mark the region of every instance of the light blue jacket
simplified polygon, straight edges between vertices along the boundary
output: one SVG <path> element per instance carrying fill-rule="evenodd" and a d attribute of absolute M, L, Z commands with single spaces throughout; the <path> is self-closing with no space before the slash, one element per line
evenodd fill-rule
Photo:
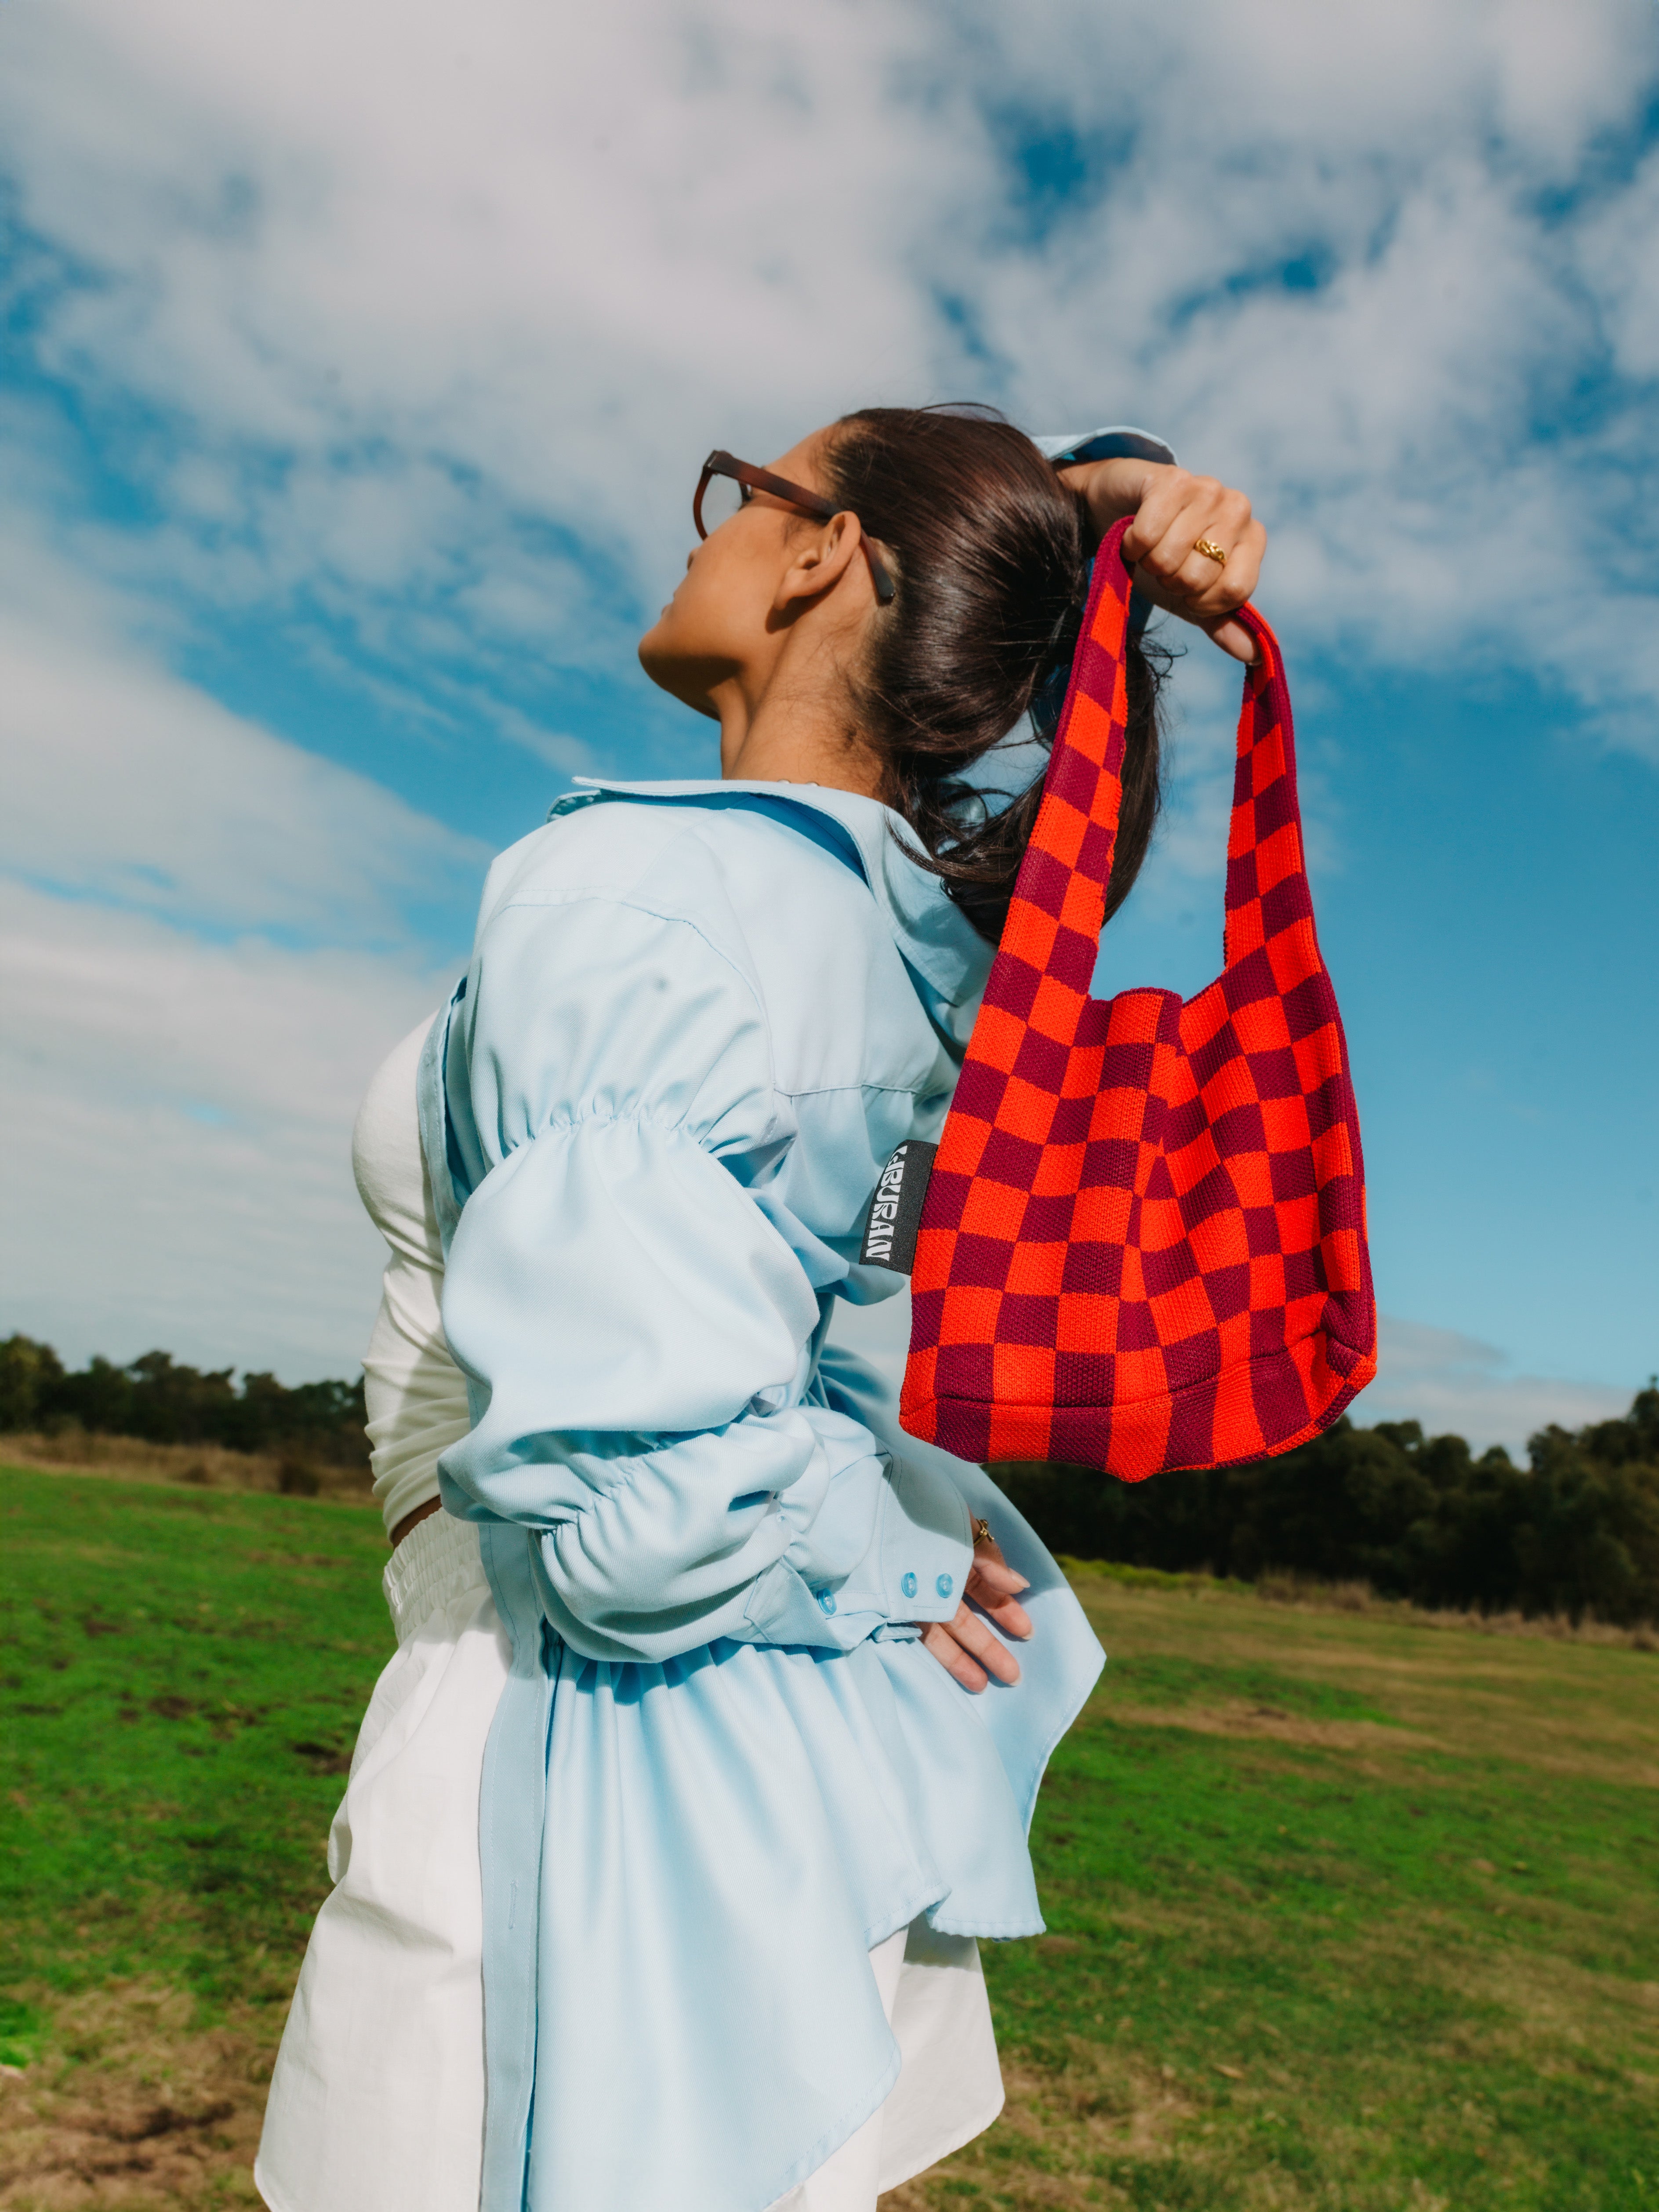
<path fill-rule="evenodd" d="M 422 1136 L 446 1246 L 445 1333 L 469 1380 L 475 1426 L 440 1462 L 445 1507 L 475 1522 L 514 1659 L 487 1753 L 482 1804 L 488 2091 L 483 2212 L 759 2212 L 819 2165 L 883 2100 L 899 2068 L 866 1953 L 921 1912 L 945 1932 L 1012 1937 L 1042 1929 L 1024 1836 L 1044 1763 L 1097 1678 L 1103 1656 L 1053 1560 L 981 1471 L 901 1434 L 890 1389 L 826 1334 L 836 1297 L 866 1304 L 897 1286 L 856 1257 L 877 1175 L 896 1144 L 940 1128 L 993 955 L 934 878 L 908 860 L 876 801 L 817 787 L 723 783 L 592 786 L 498 860 L 489 876 L 471 965 L 429 1039 L 420 1078 Z M 1021 1684 L 969 1697 L 920 1644 L 915 1623 L 950 1618 L 960 1601 L 979 1512 L 1031 1584 Z"/>

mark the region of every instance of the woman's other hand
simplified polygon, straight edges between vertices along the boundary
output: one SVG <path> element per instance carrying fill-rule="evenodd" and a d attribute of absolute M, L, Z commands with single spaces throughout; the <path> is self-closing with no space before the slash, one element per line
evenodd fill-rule
<path fill-rule="evenodd" d="M 981 1692 L 991 1676 L 1010 1686 L 1018 1680 L 1021 1673 L 1014 1656 L 987 1624 L 987 1616 L 1004 1635 L 1021 1641 L 1031 1636 L 1033 1624 L 1017 1597 L 1028 1585 L 1027 1580 L 1008 1566 L 994 1541 L 978 1544 L 965 1588 L 965 1600 L 972 1600 L 978 1612 L 964 1601 L 949 1623 L 927 1623 L 920 1639 L 960 1685 L 972 1692 Z"/>
<path fill-rule="evenodd" d="M 1246 664 L 1255 659 L 1255 646 L 1246 628 L 1231 617 L 1255 591 L 1267 537 L 1244 493 L 1171 465 L 1126 458 L 1069 465 L 1059 473 L 1087 502 L 1092 520 L 1102 535 L 1126 514 L 1135 517 L 1123 540 L 1123 555 L 1141 592 L 1153 605 L 1203 629 L 1223 650 Z M 1195 549 L 1204 540 L 1226 554 L 1224 565 Z"/>

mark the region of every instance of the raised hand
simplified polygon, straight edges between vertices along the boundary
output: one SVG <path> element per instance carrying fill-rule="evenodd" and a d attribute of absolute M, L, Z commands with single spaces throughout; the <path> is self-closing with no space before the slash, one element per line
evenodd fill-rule
<path fill-rule="evenodd" d="M 1127 514 L 1134 517 L 1121 549 L 1139 587 L 1152 604 L 1204 629 L 1221 649 L 1247 664 L 1255 658 L 1255 644 L 1245 627 L 1231 617 L 1255 590 L 1267 541 L 1265 528 L 1254 516 L 1248 495 L 1212 478 L 1171 465 L 1125 458 L 1073 465 L 1059 472 L 1084 497 L 1100 535 Z"/>

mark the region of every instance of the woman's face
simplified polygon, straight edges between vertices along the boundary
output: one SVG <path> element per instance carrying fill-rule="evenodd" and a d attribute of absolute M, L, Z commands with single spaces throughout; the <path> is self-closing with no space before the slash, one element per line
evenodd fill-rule
<path fill-rule="evenodd" d="M 755 491 L 732 515 L 692 549 L 685 574 L 637 649 L 641 665 L 659 687 L 702 713 L 714 715 L 711 691 L 764 655 L 769 637 L 782 619 L 776 605 L 779 582 L 789 565 L 791 543 L 811 522 L 799 510 L 763 491 Z M 809 490 L 822 488 L 818 460 L 828 432 L 818 429 L 765 467 Z"/>

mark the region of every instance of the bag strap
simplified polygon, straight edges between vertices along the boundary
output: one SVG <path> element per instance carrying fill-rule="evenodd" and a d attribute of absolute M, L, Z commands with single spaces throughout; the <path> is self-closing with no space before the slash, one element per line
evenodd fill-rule
<path fill-rule="evenodd" d="M 1127 714 L 1126 656 L 1133 579 L 1121 552 L 1127 517 L 1109 532 L 1099 550 L 1034 830 L 1019 873 L 985 1002 L 1024 1018 L 1031 1002 L 1029 970 L 1048 977 L 1064 990 L 1088 995 L 1096 963 L 1119 824 Z M 1277 641 L 1261 617 L 1247 604 L 1236 615 L 1256 641 L 1258 658 L 1244 672 L 1229 843 L 1224 957 L 1228 969 L 1239 965 L 1289 920 L 1312 914 L 1301 842 L 1290 702 Z"/>
<path fill-rule="evenodd" d="M 1313 907 L 1306 872 L 1297 781 L 1291 702 L 1278 641 L 1266 622 L 1247 604 L 1237 614 L 1256 641 L 1257 658 L 1246 672 L 1238 729 L 1225 895 L 1224 968 L 1235 971 L 1293 921 L 1313 922 Z"/>
<path fill-rule="evenodd" d="M 1087 996 L 1096 963 L 1120 815 L 1127 714 L 1124 651 L 1132 580 L 1120 552 L 1127 518 L 1108 533 L 1097 555 L 1081 629 L 1045 776 L 1043 796 L 1021 866 L 983 1004 L 1024 1018 L 1032 1003 L 1028 973 L 1049 976 L 1063 989 Z"/>

